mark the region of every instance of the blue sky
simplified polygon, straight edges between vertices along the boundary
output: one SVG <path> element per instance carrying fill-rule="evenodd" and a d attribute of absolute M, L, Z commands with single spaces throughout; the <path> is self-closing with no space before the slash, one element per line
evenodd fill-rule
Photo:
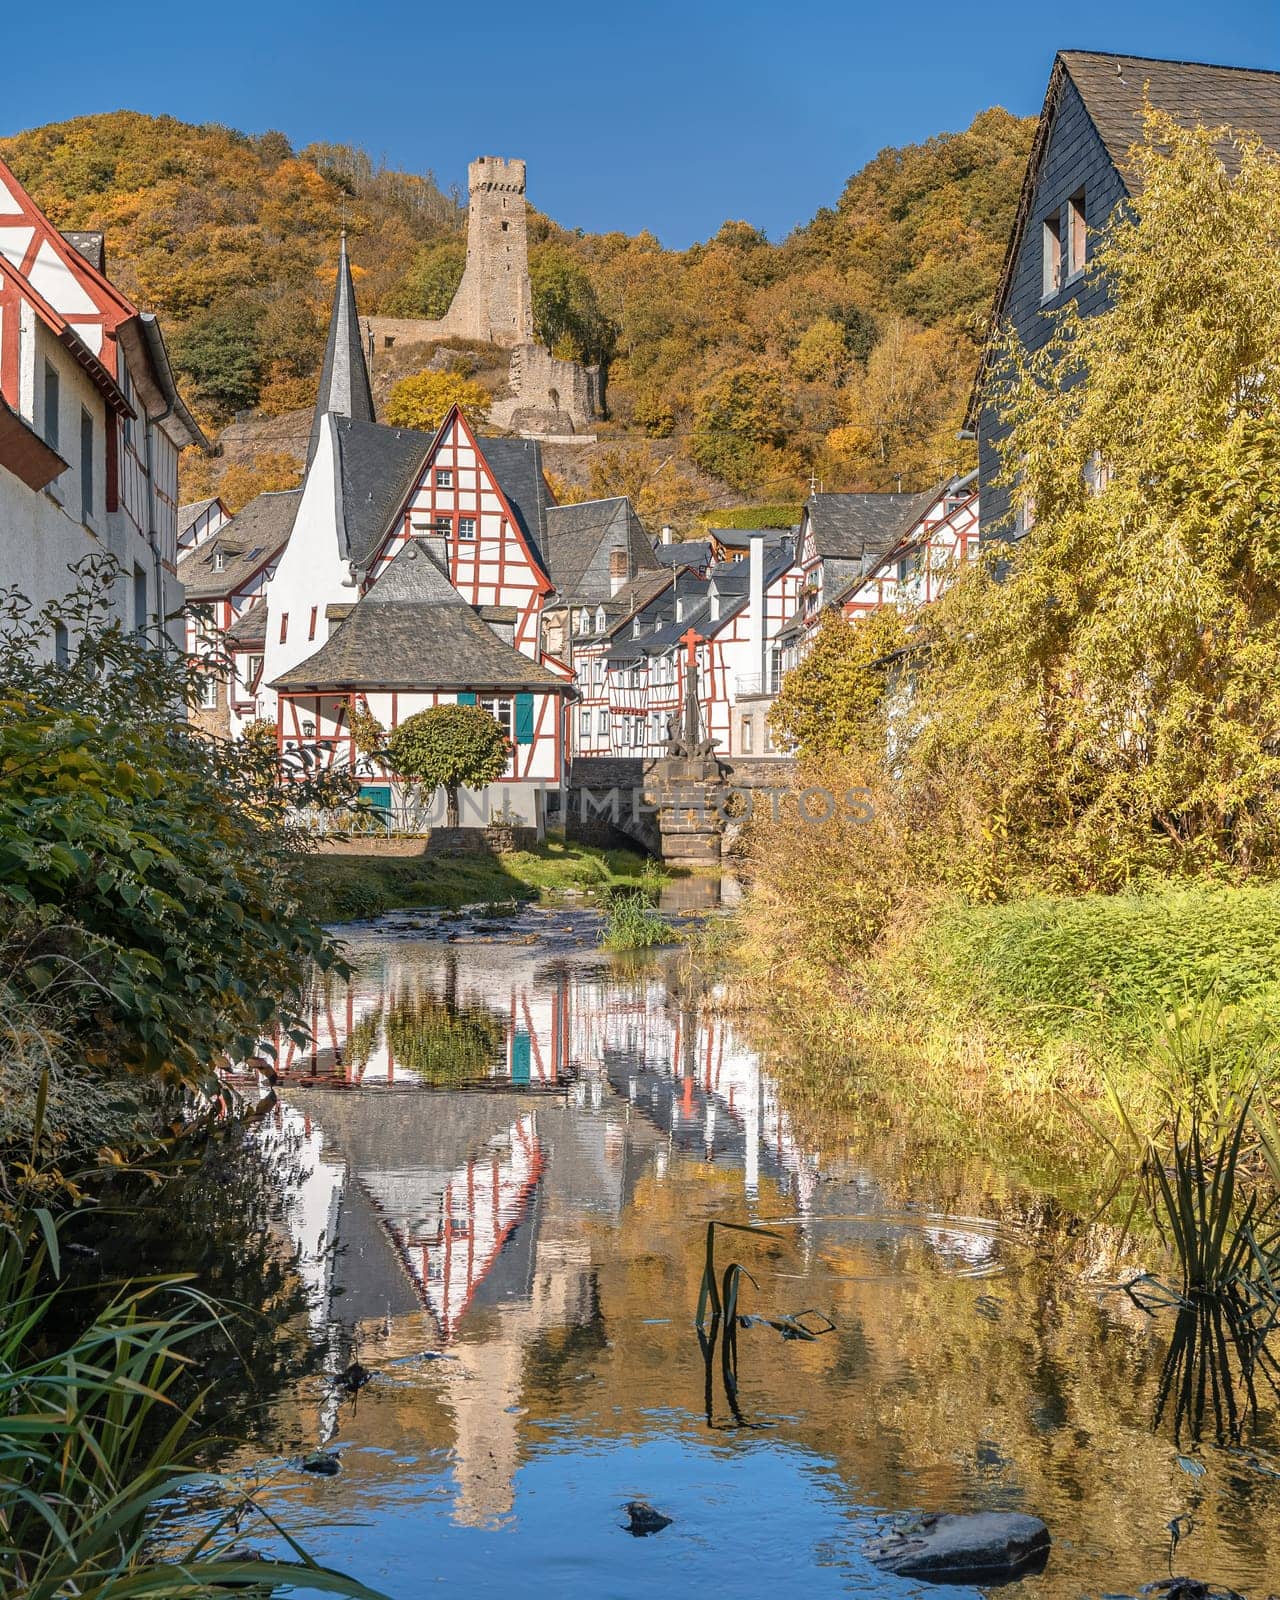
<path fill-rule="evenodd" d="M 1022 0 L 851 3 L 847 0 L 669 0 L 621 9 L 607 0 L 493 0 L 454 7 L 428 1 L 218 0 L 195 6 L 176 0 L 130 0 L 121 7 L 70 0 L 55 15 L 39 6 L 12 7 L 3 31 L 11 64 L 0 105 L 0 132 L 121 106 L 257 131 L 278 127 L 298 145 L 318 138 L 358 144 L 391 163 L 465 185 L 466 162 L 475 154 L 524 155 L 530 164 L 530 199 L 566 227 L 652 231 L 677 248 L 713 233 L 725 217 L 746 218 L 777 238 L 837 198 L 845 178 L 882 147 L 965 126 L 977 111 L 996 103 L 1024 115 L 1038 111 L 1055 49 L 1081 48 L 1269 67 L 1280 67 L 1280 4 L 1273 0 L 1077 0 L 1069 6 L 1033 6 Z"/>

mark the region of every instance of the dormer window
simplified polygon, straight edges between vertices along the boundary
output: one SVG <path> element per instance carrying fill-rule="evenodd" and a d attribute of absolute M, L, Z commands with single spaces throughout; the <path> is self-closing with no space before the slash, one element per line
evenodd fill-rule
<path fill-rule="evenodd" d="M 605 631 L 606 623 L 606 613 L 602 606 L 597 609 L 595 617 L 595 632 L 600 635 Z"/>
<path fill-rule="evenodd" d="M 1087 251 L 1087 238 L 1085 216 L 1085 194 L 1082 189 L 1069 199 L 1066 209 L 1066 241 L 1067 266 L 1066 277 L 1068 281 L 1082 273 L 1085 267 Z"/>
<path fill-rule="evenodd" d="M 214 552 L 213 561 L 213 570 L 216 572 L 221 572 L 225 570 L 226 564 L 226 556 L 223 550 L 219 549 Z"/>

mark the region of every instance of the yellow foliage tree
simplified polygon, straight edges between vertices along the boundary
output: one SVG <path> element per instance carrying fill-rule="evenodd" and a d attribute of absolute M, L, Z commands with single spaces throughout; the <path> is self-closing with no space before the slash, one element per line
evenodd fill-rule
<path fill-rule="evenodd" d="M 283 452 L 263 452 L 256 455 L 247 463 L 232 463 L 223 472 L 215 490 L 233 513 L 261 494 L 294 489 L 301 481 L 302 469 L 295 457 Z"/>
<path fill-rule="evenodd" d="M 424 371 L 400 380 L 392 386 L 386 408 L 386 421 L 392 425 L 431 431 L 438 427 L 454 404 L 459 405 L 473 424 L 482 424 L 487 421 L 493 397 L 484 385 L 455 371 L 436 372 Z"/>

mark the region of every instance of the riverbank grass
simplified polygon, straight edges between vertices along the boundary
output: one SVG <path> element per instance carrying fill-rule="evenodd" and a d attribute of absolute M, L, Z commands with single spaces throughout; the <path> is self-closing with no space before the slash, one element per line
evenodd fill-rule
<path fill-rule="evenodd" d="M 391 909 L 454 909 L 469 904 L 538 899 L 571 889 L 596 894 L 619 889 L 639 890 L 652 881 L 655 866 L 639 853 L 550 839 L 534 848 L 501 854 L 480 852 L 460 856 L 411 858 L 368 855 L 308 856 L 299 863 L 295 877 L 309 913 L 327 923 L 372 916 Z"/>

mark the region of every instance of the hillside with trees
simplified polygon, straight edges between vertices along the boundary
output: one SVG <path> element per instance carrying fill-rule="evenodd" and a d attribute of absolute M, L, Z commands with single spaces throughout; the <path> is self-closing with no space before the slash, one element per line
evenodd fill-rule
<path fill-rule="evenodd" d="M 586 235 L 530 213 L 530 265 L 537 332 L 558 354 L 607 363 L 610 418 L 580 476 L 592 493 L 655 482 L 649 513 L 669 517 L 673 496 L 697 502 L 794 498 L 814 474 L 828 488 L 915 487 L 971 462 L 955 437 L 1018 192 L 1033 124 L 995 108 L 980 114 L 966 131 L 883 152 L 849 179 L 839 200 L 776 246 L 748 222 L 727 221 L 711 239 L 683 251 L 666 250 L 651 233 Z M 161 319 L 188 393 L 212 431 L 249 411 L 275 418 L 311 403 L 320 360 L 338 229 L 348 228 L 363 309 L 397 315 L 440 316 L 460 279 L 465 250 L 465 198 L 425 177 L 388 169 L 351 146 L 313 145 L 297 151 L 277 131 L 251 136 L 220 126 L 118 112 L 53 124 L 0 141 L 0 153 L 61 228 L 105 231 L 111 277 Z M 287 463 L 236 464 L 245 482 L 288 476 Z"/>

